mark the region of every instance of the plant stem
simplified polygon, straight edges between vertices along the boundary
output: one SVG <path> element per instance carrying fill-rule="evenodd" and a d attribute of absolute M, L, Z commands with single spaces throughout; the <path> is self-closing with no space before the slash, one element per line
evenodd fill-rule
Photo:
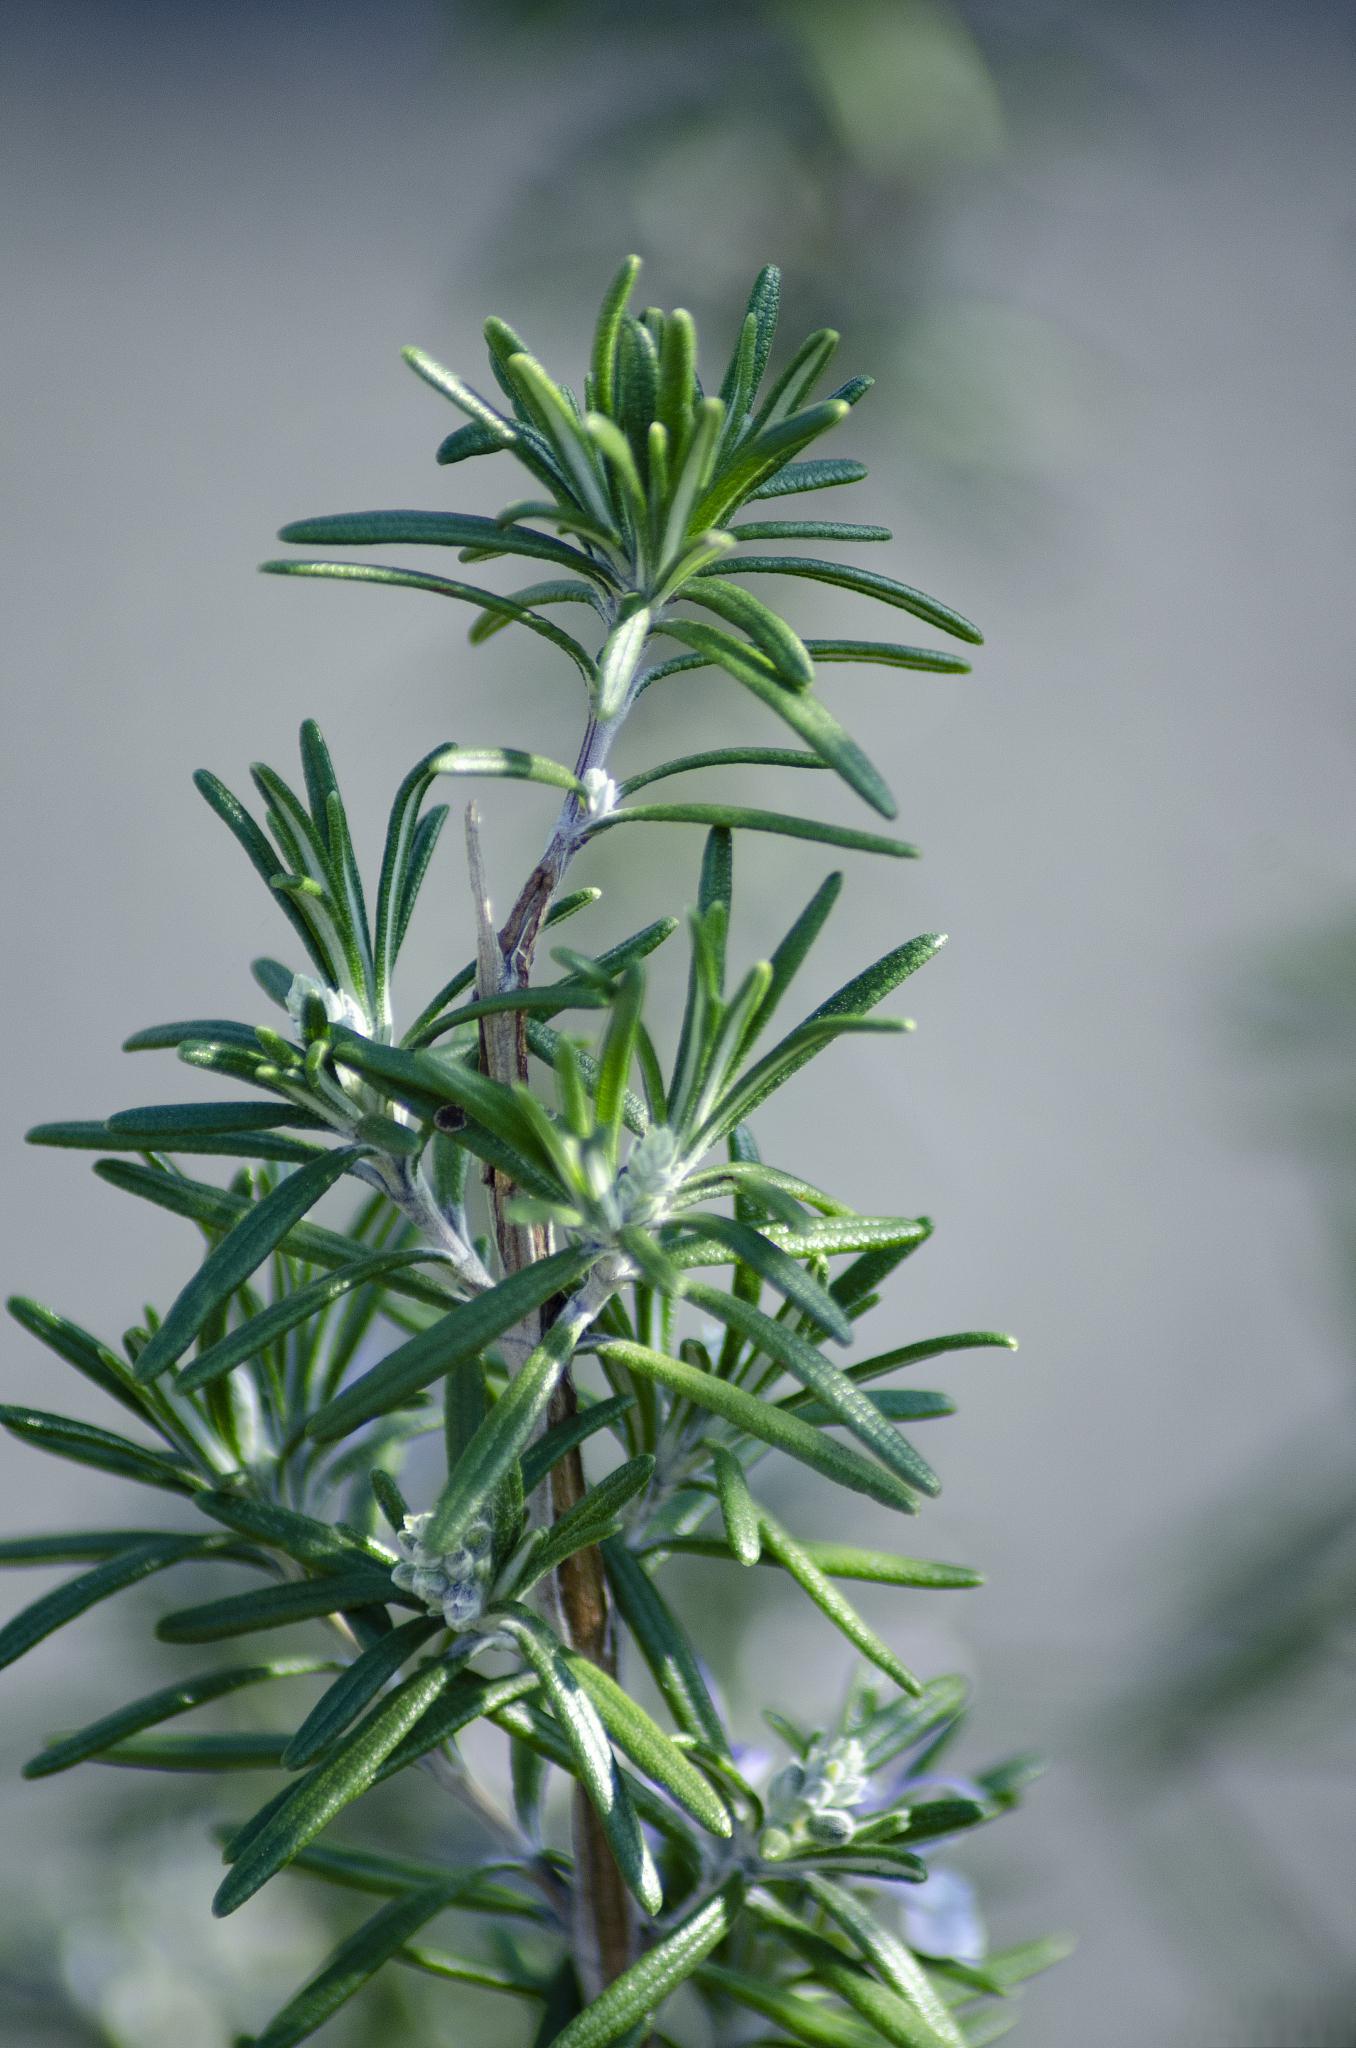
<path fill-rule="evenodd" d="M 579 842 L 583 806 L 573 794 L 565 802 L 545 852 L 524 885 L 502 929 L 495 931 L 483 867 L 474 805 L 467 812 L 468 861 L 477 920 L 478 995 L 483 996 L 527 988 L 543 919 Z M 592 2000 L 635 1959 L 634 1918 L 629 1893 L 598 1817 L 582 1789 L 576 1789 L 573 1806 L 575 1960 L 585 1997 Z M 570 1647 L 616 1676 L 616 1651 L 609 1594 L 599 1550 L 591 1548 L 575 1552 L 557 1571 L 551 1591 L 557 1626 Z M 549 1236 L 545 1226 L 514 1223 L 506 1212 L 513 1184 L 493 1167 L 486 1172 L 504 1272 L 515 1272 L 549 1254 Z M 526 1082 L 529 1070 L 525 1013 L 517 1012 L 481 1020 L 482 1062 L 487 1073 L 504 1083 Z M 549 1488 L 551 1517 L 557 1520 L 584 1495 L 586 1484 L 581 1453 L 577 1446 L 553 1468 Z M 603 767 L 624 713 L 605 723 L 589 718 L 575 772 Z M 549 1303 L 512 1332 L 504 1344 L 511 1370 L 521 1364 L 540 1339 L 559 1305 Z M 548 1411 L 547 1427 L 572 1417 L 578 1406 L 573 1380 L 567 1367 Z"/>

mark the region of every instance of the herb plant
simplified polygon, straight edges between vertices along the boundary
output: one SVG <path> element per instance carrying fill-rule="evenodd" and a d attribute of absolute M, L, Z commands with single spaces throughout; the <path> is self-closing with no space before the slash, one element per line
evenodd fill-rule
<path fill-rule="evenodd" d="M 289 546 L 451 548 L 463 566 L 525 557 L 537 579 L 510 594 L 422 569 L 288 556 L 268 572 L 402 586 L 470 604 L 473 644 L 514 625 L 545 639 L 580 672 L 585 720 L 574 767 L 513 747 L 445 744 L 420 759 L 397 790 L 376 879 L 360 874 L 340 785 L 318 727 L 301 728 L 302 787 L 257 766 L 258 816 L 209 773 L 197 780 L 289 923 L 292 958 L 253 963 L 274 1023 L 199 1018 L 139 1030 L 128 1051 L 168 1050 L 237 1092 L 37 1128 L 34 1143 L 98 1149 L 101 1178 L 199 1226 L 204 1254 L 180 1293 L 112 1345 L 26 1299 L 10 1304 L 20 1323 L 128 1412 L 135 1435 L 14 1406 L 2 1418 L 19 1439 L 172 1497 L 164 1527 L 14 1538 L 4 1560 L 84 1567 L 0 1631 L 6 1664 L 104 1599 L 174 1566 L 212 1562 L 242 1571 L 245 1587 L 163 1614 L 162 1642 L 217 1646 L 309 1620 L 329 1629 L 320 1654 L 273 1657 L 252 1644 L 50 1743 L 25 1768 L 44 1777 L 90 1759 L 161 1769 L 261 1768 L 283 1782 L 228 1839 L 215 1911 L 230 1914 L 285 1870 L 377 1896 L 379 1906 L 257 2037 L 257 2048 L 301 2042 L 388 1962 L 472 1983 L 526 2002 L 542 2048 L 674 2039 L 704 2005 L 712 2037 L 957 2048 L 1006 2030 L 1014 1986 L 1057 1952 L 1046 1942 L 987 1956 L 932 1848 L 1011 1809 L 1031 1769 L 1020 1759 L 962 1779 L 938 1768 L 966 1713 L 961 1680 L 918 1677 L 842 1590 L 856 1580 L 932 1593 L 977 1585 L 974 1570 L 793 1533 L 759 1498 L 760 1470 L 790 1459 L 856 1497 L 912 1515 L 940 1482 L 901 1426 L 951 1412 L 945 1395 L 877 1383 L 938 1354 L 1013 1341 L 983 1330 L 903 1342 L 847 1365 L 832 1356 L 931 1228 L 919 1217 L 865 1215 L 759 1151 L 754 1126 L 765 1100 L 840 1037 L 907 1030 L 879 1007 L 942 943 L 932 934 L 900 943 L 787 1028 L 778 1014 L 841 889 L 828 875 L 765 962 L 728 964 L 735 835 L 781 835 L 896 860 L 914 852 L 896 837 L 715 799 L 655 797 L 669 778 L 752 765 L 835 774 L 885 820 L 896 806 L 879 773 L 821 700 L 817 669 L 857 661 L 954 675 L 968 662 L 936 647 L 802 636 L 747 586 L 769 575 L 812 579 L 882 603 L 968 645 L 981 637 L 961 615 L 886 574 L 800 550 L 889 540 L 882 527 L 768 513 L 771 502 L 861 480 L 860 462 L 808 453 L 868 391 L 862 376 L 815 400 L 838 336 L 815 332 L 770 375 L 780 279 L 762 271 L 717 391 L 703 389 L 688 314 L 627 311 L 638 265 L 629 260 L 607 290 L 580 403 L 499 319 L 487 324 L 495 402 L 413 349 L 412 368 L 466 417 L 437 451 L 442 465 L 507 452 L 530 487 L 496 518 L 405 510 L 305 519 L 282 530 Z M 700 1648 L 663 1591 L 663 1565 L 686 1554 L 787 1573 L 863 1662 L 830 1728 L 766 1705 L 781 1758 L 769 1778 L 734 1740 Z M 527 779 L 562 792 L 554 828 L 501 926 L 491 916 L 474 808 L 466 813 L 468 959 L 416 1008 L 393 1000 L 401 947 L 449 814 L 433 791 L 456 777 Z M 705 826 L 680 1017 L 646 1006 L 646 958 L 681 929 L 671 913 L 601 953 L 542 942 L 601 893 L 564 886 L 576 855 L 618 829 L 658 823 Z M 613 751 L 647 690 L 714 666 L 783 722 L 796 745 L 716 746 L 621 775 Z M 485 1852 L 458 1868 L 342 1844 L 328 1829 L 377 1782 L 416 1767 L 475 1817 Z M 258 1685 L 296 1700 L 287 1735 L 183 1731 L 179 1718 Z M 479 1720 L 503 1733 L 505 1798 L 464 1760 L 457 1736 Z M 425 1944 L 424 1928 L 444 1914 L 494 1929 L 494 1961 Z M 446 1479 L 411 1502 L 401 1484 L 407 1452 L 431 1431 L 443 1436 Z M 546 1805 L 553 1772 L 571 1782 L 569 1830 Z M 338 1228 L 311 1213 L 343 1186 L 355 1201 Z M 203 1159 L 238 1161 L 225 1185 L 199 1177 Z M 658 1718 L 630 1690 L 644 1666 Z"/>

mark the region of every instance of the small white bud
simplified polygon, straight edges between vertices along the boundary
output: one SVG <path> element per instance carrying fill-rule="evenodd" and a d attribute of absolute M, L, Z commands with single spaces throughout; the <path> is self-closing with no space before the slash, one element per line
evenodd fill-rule
<path fill-rule="evenodd" d="M 589 818 L 600 818 L 608 815 L 615 809 L 618 797 L 616 782 L 601 767 L 592 767 L 585 770 L 581 778 L 584 808 Z"/>

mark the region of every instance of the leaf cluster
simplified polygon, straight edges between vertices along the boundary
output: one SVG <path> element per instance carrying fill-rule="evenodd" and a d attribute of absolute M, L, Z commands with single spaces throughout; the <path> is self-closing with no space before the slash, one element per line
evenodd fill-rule
<path fill-rule="evenodd" d="M 465 563 L 528 555 L 553 575 L 509 596 L 421 571 L 311 562 L 267 566 L 433 589 L 477 606 L 472 638 L 523 625 L 568 654 L 588 686 L 585 740 L 575 769 L 511 747 L 441 745 L 416 764 L 395 794 L 375 888 L 364 882 L 340 785 L 318 727 L 303 726 L 301 787 L 256 766 L 257 815 L 210 774 L 197 780 L 289 923 L 298 964 L 253 963 L 273 1020 L 189 1019 L 136 1032 L 129 1051 L 168 1050 L 236 1092 L 36 1128 L 34 1143 L 95 1150 L 100 1178 L 191 1223 L 199 1255 L 179 1292 L 112 1343 L 27 1299 L 10 1303 L 18 1323 L 123 1410 L 121 1430 L 13 1406 L 0 1419 L 23 1442 L 165 1495 L 163 1525 L 14 1537 L 0 1562 L 81 1567 L 0 1630 L 0 1665 L 149 1576 L 185 1565 L 232 1565 L 244 1582 L 161 1614 L 162 1643 L 220 1648 L 193 1671 L 52 1740 L 25 1768 L 40 1778 L 89 1762 L 168 1771 L 262 1770 L 280 1781 L 228 1840 L 216 1911 L 230 1914 L 287 1869 L 382 1902 L 257 2038 L 256 2048 L 301 2042 L 388 1962 L 522 1999 L 539 2014 L 538 2042 L 585 2048 L 635 2038 L 681 1982 L 721 2015 L 756 2013 L 779 2041 L 944 2048 L 996 2038 L 1016 1984 L 1055 1957 L 1049 1944 L 972 1959 L 907 1946 L 889 1901 L 926 1881 L 932 1850 L 1009 1811 L 1030 1772 L 1020 1760 L 961 1782 L 936 1771 L 965 1718 L 960 1681 L 922 1678 L 845 1591 L 857 1581 L 933 1593 L 978 1585 L 970 1567 L 788 1529 L 765 1498 L 781 1465 L 910 1517 L 941 1485 L 913 1431 L 954 1411 L 948 1394 L 879 1383 L 923 1360 L 1013 1340 L 966 1330 L 849 1357 L 859 1323 L 932 1228 L 925 1217 L 866 1214 L 760 1152 L 753 1124 L 768 1099 L 838 1039 L 910 1028 L 882 1007 L 942 944 L 930 933 L 894 946 L 789 1024 L 784 1009 L 843 886 L 829 874 L 764 961 L 731 967 L 735 836 L 748 829 L 897 855 L 901 843 L 791 815 L 710 803 L 630 805 L 633 792 L 676 772 L 751 763 L 832 769 L 888 816 L 884 783 L 814 694 L 818 660 L 956 669 L 956 658 L 862 641 L 805 641 L 736 579 L 777 570 L 878 597 L 968 641 L 979 637 L 956 613 L 874 572 L 744 551 L 751 542 L 885 539 L 878 528 L 735 518 L 746 503 L 856 479 L 861 466 L 804 453 L 864 395 L 865 378 L 814 399 L 838 337 L 814 334 L 770 375 L 779 282 L 762 272 L 723 378 L 707 395 L 687 314 L 626 311 L 636 266 L 624 265 L 605 298 L 581 401 L 554 381 L 500 321 L 487 328 L 498 402 L 413 352 L 414 368 L 467 416 L 438 452 L 443 464 L 508 451 L 538 491 L 492 521 L 442 513 L 346 515 L 285 528 L 289 542 L 454 546 Z M 430 793 L 450 776 L 523 779 L 560 790 L 564 807 L 543 859 L 542 929 L 587 910 L 601 892 L 559 886 L 586 841 L 624 821 L 706 825 L 680 1015 L 656 1014 L 645 962 L 683 928 L 671 913 L 604 951 L 554 945 L 554 978 L 533 982 L 517 936 L 487 975 L 485 930 L 468 933 L 466 962 L 398 1024 L 395 969 L 448 812 Z M 661 1582 L 669 1560 L 783 1572 L 868 1669 L 831 1729 L 768 1708 L 789 1758 L 767 1784 L 741 1749 L 692 1633 Z M 385 1779 L 413 1767 L 464 1793 L 473 1782 L 457 1740 L 479 1722 L 503 1736 L 511 1813 L 474 1787 L 496 1854 L 472 1867 L 413 1862 L 335 1843 L 330 1826 Z M 606 749 L 648 683 L 708 663 L 722 668 L 792 726 L 806 751 L 719 747 L 612 781 Z M 586 1802 L 641 1921 L 634 1962 L 603 1984 L 570 1962 L 585 1873 L 554 1835 L 547 1791 L 556 1776 Z M 649 1670 L 661 1711 L 571 1636 L 558 1590 L 580 1558 L 591 1558 L 629 1656 Z M 447 1913 L 556 1936 L 557 1964 L 502 1939 L 495 1964 L 424 1944 L 424 1929 Z M 198 1711 L 280 1682 L 286 1734 L 198 1727 Z M 564 602 L 592 608 L 601 639 L 591 652 L 546 615 Z M 272 1658 L 244 1638 L 299 1629 L 305 1648 Z M 521 1058 L 506 1078 L 489 1045 L 506 1019 Z M 425 1437 L 441 1462 L 432 1490 L 420 1476 Z M 536 1246 L 526 1261 L 506 1256 L 515 1231 Z M 652 661 L 663 634 L 688 652 Z"/>

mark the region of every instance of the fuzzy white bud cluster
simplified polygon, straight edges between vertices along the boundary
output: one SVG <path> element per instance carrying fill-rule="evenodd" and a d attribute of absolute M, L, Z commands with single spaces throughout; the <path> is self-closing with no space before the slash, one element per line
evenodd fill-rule
<path fill-rule="evenodd" d="M 591 767 L 585 770 L 581 778 L 584 810 L 591 820 L 607 816 L 615 809 L 618 798 L 617 784 L 601 767 Z"/>
<path fill-rule="evenodd" d="M 653 1124 L 633 1145 L 624 1169 L 616 1184 L 617 1205 L 622 1223 L 662 1221 L 671 1198 L 681 1184 L 683 1167 L 676 1135 L 668 1126 Z"/>
<path fill-rule="evenodd" d="M 483 1612 L 491 1567 L 492 1532 L 488 1521 L 475 1521 L 467 1531 L 461 1545 L 449 1552 L 430 1551 L 422 1537 L 432 1517 L 429 1513 L 405 1516 L 403 1527 L 396 1540 L 403 1559 L 393 1567 L 391 1577 L 397 1588 L 416 1594 L 431 1614 L 440 1615 L 449 1630 L 463 1632 L 473 1627 Z"/>
<path fill-rule="evenodd" d="M 804 1845 L 841 1846 L 852 1839 L 855 1825 L 850 1809 L 863 1802 L 869 1787 L 862 1744 L 854 1737 L 837 1737 L 814 1744 L 803 1760 L 789 1764 L 771 1781 L 766 1808 L 766 1824 L 759 1839 L 760 1854 L 769 1861 L 782 1861 Z"/>
<path fill-rule="evenodd" d="M 293 976 L 286 1000 L 286 1008 L 294 1023 L 300 1026 L 306 1001 L 310 999 L 319 1001 L 329 1022 L 340 1024 L 359 1033 L 367 1033 L 370 1027 L 368 1018 L 358 1001 L 347 991 L 330 987 L 309 975 L 298 973 Z"/>

